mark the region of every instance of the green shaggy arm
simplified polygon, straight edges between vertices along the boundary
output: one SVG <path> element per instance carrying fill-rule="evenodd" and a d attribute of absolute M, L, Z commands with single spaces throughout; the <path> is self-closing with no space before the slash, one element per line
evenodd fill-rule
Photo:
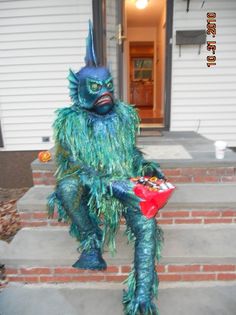
<path fill-rule="evenodd" d="M 76 125 L 78 126 L 79 122 L 78 115 L 70 108 L 65 108 L 58 111 L 58 115 L 53 127 L 54 127 L 54 133 L 56 148 L 56 161 L 58 168 L 56 174 L 58 182 L 68 176 L 78 176 L 81 182 L 81 185 L 87 187 L 92 195 L 96 196 L 105 194 L 107 191 L 107 186 L 109 182 L 110 178 L 105 174 L 97 170 L 91 166 L 86 164 L 86 161 L 80 158 L 79 146 L 83 145 L 83 147 L 86 147 L 86 143 L 82 144 L 83 138 L 83 134 L 75 134 Z"/>
<path fill-rule="evenodd" d="M 140 170 L 142 175 L 145 176 L 155 176 L 159 178 L 160 179 L 166 179 L 166 178 L 161 169 L 159 164 L 158 163 L 153 161 L 149 161 L 145 160 L 141 151 L 137 148 L 135 148 L 134 157 L 134 166 L 136 170 Z"/>
<path fill-rule="evenodd" d="M 92 195 L 98 197 L 96 196 L 101 196 L 107 193 L 107 188 L 111 179 L 110 178 L 107 174 L 100 172 L 99 172 L 94 168 L 90 166 L 89 166 L 83 161 L 82 161 L 78 158 L 76 159 L 72 158 L 72 154 L 69 149 L 67 149 L 68 157 L 67 156 L 67 161 L 69 165 L 69 169 L 64 175 L 60 176 L 62 180 L 64 177 L 69 176 L 78 176 L 82 186 L 87 187 Z"/>

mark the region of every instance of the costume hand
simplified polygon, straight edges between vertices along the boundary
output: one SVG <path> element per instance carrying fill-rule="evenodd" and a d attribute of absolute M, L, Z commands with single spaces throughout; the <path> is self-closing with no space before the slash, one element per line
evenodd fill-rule
<path fill-rule="evenodd" d="M 138 196 L 137 197 L 133 191 L 134 184 L 131 181 L 127 180 L 120 180 L 118 181 L 114 181 L 112 182 L 110 190 L 113 195 L 122 202 L 129 206 L 137 208 L 140 208 L 139 204 L 141 200 Z"/>
<path fill-rule="evenodd" d="M 158 178 L 158 179 L 162 179 L 166 181 L 167 179 L 161 169 L 159 165 L 160 164 L 158 164 L 154 162 L 147 162 L 143 164 L 143 171 L 145 176 L 149 176 L 153 177 L 154 176 Z"/>
<path fill-rule="evenodd" d="M 153 176 L 155 176 L 160 179 L 164 179 L 162 180 L 167 181 L 167 179 L 162 171 L 160 167 L 157 167 L 157 168 L 153 170 Z"/>

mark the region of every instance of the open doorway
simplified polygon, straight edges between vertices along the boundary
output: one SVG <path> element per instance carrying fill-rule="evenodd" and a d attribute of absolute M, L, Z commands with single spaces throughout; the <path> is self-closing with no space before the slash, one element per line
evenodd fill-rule
<path fill-rule="evenodd" d="M 138 109 L 141 120 L 141 124 L 159 127 L 164 127 L 165 97 L 165 81 L 166 35 L 166 0 L 151 0 L 147 1 L 147 7 L 143 9 L 137 9 L 135 0 L 125 0 L 125 17 L 124 26 L 127 37 L 124 46 L 125 79 L 126 87 L 126 98 L 128 102 L 135 105 Z"/>

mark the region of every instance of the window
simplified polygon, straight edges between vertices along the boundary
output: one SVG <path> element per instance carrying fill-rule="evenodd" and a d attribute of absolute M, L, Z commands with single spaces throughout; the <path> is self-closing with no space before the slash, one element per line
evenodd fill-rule
<path fill-rule="evenodd" d="M 153 59 L 151 58 L 133 58 L 133 79 L 136 80 L 146 80 L 150 81 L 153 80 Z"/>

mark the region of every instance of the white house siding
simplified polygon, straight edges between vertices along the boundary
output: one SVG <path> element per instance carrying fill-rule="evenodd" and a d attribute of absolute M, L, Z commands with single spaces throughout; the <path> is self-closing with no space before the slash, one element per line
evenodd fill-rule
<path fill-rule="evenodd" d="M 213 140 L 222 139 L 227 141 L 229 145 L 236 146 L 236 18 L 236 0 L 206 0 L 203 8 L 201 8 L 203 1 L 199 0 L 190 0 L 190 11 L 186 12 L 187 2 L 182 0 L 175 0 L 174 5 L 174 22 L 173 55 L 172 86 L 171 123 L 171 130 L 175 131 L 188 130 L 196 131 Z M 216 12 L 217 16 L 216 55 L 217 59 L 215 67 L 208 68 L 206 65 L 206 57 L 212 53 L 207 52 L 206 45 L 202 46 L 201 54 L 198 56 L 198 46 L 182 46 L 180 58 L 179 53 L 179 48 L 175 43 L 175 34 L 176 30 L 183 30 L 206 29 L 206 12 Z M 213 40 L 211 36 L 207 36 L 207 40 Z"/>
<path fill-rule="evenodd" d="M 54 119 L 54 112 L 57 108 L 69 105 L 70 101 L 68 94 L 67 81 L 68 69 L 71 68 L 76 71 L 84 64 L 85 46 L 85 40 L 88 28 L 88 19 L 92 17 L 92 0 L 20 0 L 4 1 L 0 0 L 0 113 L 4 145 L 3 150 L 9 151 L 46 149 L 52 147 L 52 130 L 51 126 Z M 42 137 L 50 136 L 50 143 L 42 143 Z"/>
<path fill-rule="evenodd" d="M 118 87 L 118 61 L 117 40 L 116 38 L 118 29 L 117 28 L 117 16 L 116 1 L 114 0 L 110 0 L 106 1 L 106 48 L 107 60 L 107 64 L 112 74 L 115 86 L 115 92 L 117 95 Z"/>

